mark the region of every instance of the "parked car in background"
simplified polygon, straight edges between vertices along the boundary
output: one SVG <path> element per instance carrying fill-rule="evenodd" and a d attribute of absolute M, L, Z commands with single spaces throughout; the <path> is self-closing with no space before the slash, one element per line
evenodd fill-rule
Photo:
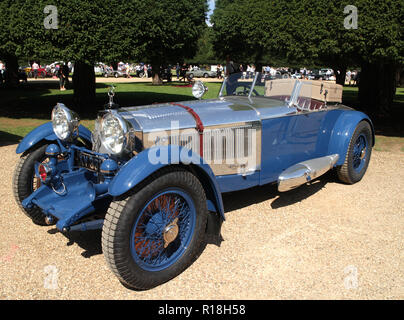
<path fill-rule="evenodd" d="M 140 68 L 136 69 L 135 67 L 136 72 L 136 76 L 142 78 L 144 75 L 144 65 L 141 65 Z M 151 77 L 152 73 L 152 69 L 151 66 L 147 66 L 147 77 Z"/>
<path fill-rule="evenodd" d="M 214 78 L 217 76 L 217 72 L 209 70 L 203 69 L 197 69 L 196 71 L 195 67 L 192 71 L 188 71 L 186 74 L 186 77 L 191 79 L 196 77 L 197 78 L 210 78 L 208 77 Z"/>
<path fill-rule="evenodd" d="M 127 76 L 126 72 L 118 70 L 114 70 L 109 68 L 108 69 L 104 69 L 103 74 L 104 78 L 113 77 L 117 78 L 122 77 L 126 78 Z"/>
<path fill-rule="evenodd" d="M 325 77 L 325 75 L 320 74 L 320 70 L 316 69 L 312 70 L 308 75 L 308 79 L 311 80 L 323 80 Z"/>
<path fill-rule="evenodd" d="M 291 78 L 294 79 L 301 79 L 302 78 L 302 74 L 300 73 L 295 73 L 291 75 Z"/>
<path fill-rule="evenodd" d="M 49 75 L 47 71 L 44 67 L 40 67 L 39 69 L 38 67 L 37 76 L 40 78 L 45 78 Z M 22 69 L 26 74 L 28 78 L 34 78 L 34 72 L 30 66 L 26 66 L 28 67 L 22 67 Z"/>
<path fill-rule="evenodd" d="M 101 63 L 96 63 L 94 67 L 94 72 L 97 74 L 104 74 L 105 66 L 104 64 L 100 62 Z"/>
<path fill-rule="evenodd" d="M 346 184 L 358 183 L 366 172 L 375 140 L 373 125 L 368 116 L 341 104 L 342 86 L 329 83 L 292 79 L 266 80 L 262 73 L 256 72 L 253 79 L 243 79 L 242 73 L 235 73 L 224 79 L 217 99 L 200 100 L 207 89 L 200 80 L 195 83 L 191 91 L 197 100 L 136 106 L 118 107 L 113 101 L 114 91 L 109 92 L 110 101 L 105 110 L 100 110 L 92 133 L 80 124 L 79 116 L 60 102 L 52 110 L 51 121 L 35 129 L 22 140 L 15 151 L 22 156 L 15 169 L 13 183 L 14 196 L 22 211 L 35 223 L 41 225 L 54 225 L 62 232 L 102 229 L 102 249 L 109 268 L 125 286 L 141 290 L 153 288 L 177 276 L 192 264 L 203 251 L 207 243 L 221 244 L 221 226 L 226 217 L 221 194 L 274 183 L 280 192 L 288 191 L 312 181 L 330 170 L 334 170 L 340 181 Z"/>

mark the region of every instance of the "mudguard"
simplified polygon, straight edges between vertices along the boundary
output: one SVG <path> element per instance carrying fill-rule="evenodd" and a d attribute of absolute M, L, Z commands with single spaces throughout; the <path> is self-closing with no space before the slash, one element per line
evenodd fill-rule
<path fill-rule="evenodd" d="M 26 135 L 20 143 L 17 148 L 16 153 L 19 154 L 24 152 L 42 140 L 54 141 L 58 139 L 54 133 L 51 121 L 36 128 Z M 79 136 L 83 139 L 91 143 L 91 133 L 85 126 L 79 125 Z"/>
<path fill-rule="evenodd" d="M 109 185 L 109 194 L 113 196 L 120 196 L 134 187 L 156 171 L 164 167 L 175 164 L 191 164 L 198 167 L 203 172 L 207 182 L 209 183 L 215 199 L 211 199 L 214 203 L 216 210 L 224 220 L 224 211 L 221 193 L 214 174 L 209 165 L 202 161 L 204 160 L 190 150 L 183 147 L 169 145 L 171 146 L 155 146 L 140 153 L 129 161 L 122 167 L 120 169 Z M 156 155 L 160 157 L 162 161 L 157 161 Z M 186 161 L 182 155 L 184 154 L 186 154 Z M 179 162 L 179 155 L 181 155 L 181 160 Z"/>
<path fill-rule="evenodd" d="M 372 123 L 369 117 L 364 113 L 352 110 L 347 110 L 342 113 L 338 118 L 334 126 L 330 139 L 328 149 L 328 154 L 339 154 L 339 158 L 336 165 L 343 165 L 351 138 L 359 122 L 363 121 L 367 121 L 370 125 L 372 130 L 372 135 L 373 139 L 372 146 L 375 142 L 375 137 L 374 128 Z"/>

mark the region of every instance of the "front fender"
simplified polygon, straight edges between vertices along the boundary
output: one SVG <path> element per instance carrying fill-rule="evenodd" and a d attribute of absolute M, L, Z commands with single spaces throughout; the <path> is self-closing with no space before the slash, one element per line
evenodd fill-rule
<path fill-rule="evenodd" d="M 20 143 L 17 148 L 16 153 L 19 154 L 24 152 L 32 147 L 42 140 L 54 141 L 58 139 L 53 130 L 51 121 L 36 128 L 26 135 Z M 85 126 L 79 125 L 79 136 L 83 139 L 91 143 L 91 133 Z"/>
<path fill-rule="evenodd" d="M 198 156 L 188 149 L 176 146 L 155 146 L 140 153 L 133 158 L 124 165 L 110 183 L 109 188 L 109 194 L 113 196 L 119 196 L 125 193 L 137 185 L 158 170 L 169 165 L 182 164 L 196 166 L 204 175 L 205 180 L 209 183 L 209 186 L 213 193 L 214 199 L 211 199 L 214 203 L 216 210 L 224 220 L 224 211 L 221 193 L 214 174 L 209 165 L 203 162 L 203 159 Z M 166 155 L 164 161 L 159 161 L 157 162 L 155 158 L 152 158 L 155 154 Z M 184 162 L 182 156 L 180 162 L 178 155 L 183 153 L 189 155 L 186 159 Z"/>
<path fill-rule="evenodd" d="M 369 117 L 365 114 L 361 112 L 352 110 L 348 110 L 341 113 L 336 122 L 332 131 L 329 143 L 328 150 L 328 154 L 339 154 L 339 158 L 336 165 L 342 165 L 345 161 L 346 155 L 351 138 L 358 124 L 362 121 L 367 121 L 370 125 L 372 130 L 373 142 L 372 142 L 374 146 L 375 138 L 374 127 Z"/>

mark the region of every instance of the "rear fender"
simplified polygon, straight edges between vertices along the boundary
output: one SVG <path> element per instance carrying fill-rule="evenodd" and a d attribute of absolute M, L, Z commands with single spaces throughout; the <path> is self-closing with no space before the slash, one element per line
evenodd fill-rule
<path fill-rule="evenodd" d="M 365 114 L 357 111 L 350 110 L 348 111 L 344 111 L 339 117 L 334 126 L 330 139 L 328 149 L 328 154 L 339 154 L 339 158 L 336 165 L 343 165 L 346 157 L 347 150 L 353 134 L 358 124 L 362 121 L 366 121 L 370 124 L 372 132 L 372 139 L 373 137 L 372 146 L 373 146 L 375 142 L 375 137 L 374 128 L 372 123 L 369 117 Z"/>
<path fill-rule="evenodd" d="M 188 165 L 190 170 L 198 177 L 205 190 L 207 197 L 213 204 L 216 210 L 220 215 L 223 220 L 225 219 L 222 199 L 220 190 L 215 177 L 209 165 L 203 162 L 204 160 L 190 150 L 183 147 L 175 146 L 159 146 L 153 147 L 142 152 L 135 156 L 122 167 L 109 185 L 109 194 L 115 197 L 119 196 L 127 192 L 158 170 L 164 167 L 172 165 Z M 181 154 L 184 152 L 188 155 L 185 161 L 180 161 L 178 156 L 173 156 Z M 155 154 L 160 155 L 166 155 L 165 161 L 156 161 Z M 212 205 L 208 203 L 211 211 L 213 211 Z"/>
<path fill-rule="evenodd" d="M 38 143 L 43 140 L 54 141 L 58 140 L 57 136 L 55 135 L 53 130 L 52 123 L 48 122 L 36 128 L 26 135 L 20 143 L 17 148 L 16 153 L 20 154 L 28 150 Z M 91 133 L 85 126 L 79 125 L 79 137 L 91 144 Z"/>

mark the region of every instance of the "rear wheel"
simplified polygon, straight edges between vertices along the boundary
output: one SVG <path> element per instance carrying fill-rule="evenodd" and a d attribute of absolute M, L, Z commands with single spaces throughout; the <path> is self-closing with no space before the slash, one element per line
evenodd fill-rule
<path fill-rule="evenodd" d="M 40 178 L 35 177 L 35 162 L 44 162 L 47 158 L 45 154 L 47 145 L 43 145 L 20 158 L 15 169 L 13 177 L 13 191 L 14 197 L 18 205 L 21 209 L 35 224 L 42 225 L 48 225 L 45 221 L 45 215 L 42 210 L 35 206 L 29 209 L 22 207 L 22 201 L 41 186 Z"/>
<path fill-rule="evenodd" d="M 372 149 L 372 141 L 373 143 L 372 132 L 369 123 L 365 121 L 361 121 L 358 125 L 355 130 L 350 142 L 347 152 L 344 164 L 337 169 L 338 176 L 341 181 L 349 184 L 353 184 L 361 180 L 365 173 L 367 169 L 370 160 Z"/>
<path fill-rule="evenodd" d="M 143 290 L 155 287 L 177 276 L 193 263 L 203 250 L 206 245 L 204 235 L 207 219 L 206 195 L 199 181 L 192 173 L 179 169 L 167 169 L 155 174 L 149 178 L 143 186 L 126 199 L 112 203 L 105 218 L 102 234 L 102 242 L 103 252 L 107 262 L 111 269 L 121 282 L 134 289 Z"/>

